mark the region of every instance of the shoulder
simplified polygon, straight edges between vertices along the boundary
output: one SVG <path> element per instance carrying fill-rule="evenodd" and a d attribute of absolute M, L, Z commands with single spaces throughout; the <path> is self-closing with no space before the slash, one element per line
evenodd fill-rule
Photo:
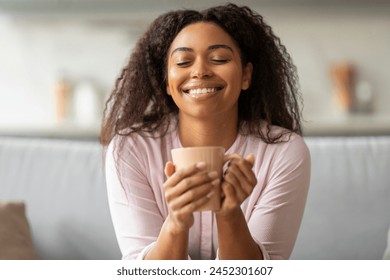
<path fill-rule="evenodd" d="M 296 133 L 288 131 L 280 127 L 274 126 L 273 128 L 274 132 L 283 133 L 281 140 L 274 144 L 270 144 L 284 160 L 289 160 L 294 162 L 299 161 L 306 160 L 310 159 L 310 153 L 308 148 L 302 136 Z"/>
<path fill-rule="evenodd" d="M 171 149 L 178 145 L 178 136 L 176 123 L 172 122 L 169 126 L 152 132 L 148 132 L 142 131 L 143 132 L 121 133 L 115 136 L 110 143 L 107 151 L 111 151 L 116 159 L 129 160 L 130 158 L 133 160 L 137 160 L 146 164 L 149 160 L 154 159 L 161 154 L 166 160 Z"/>
<path fill-rule="evenodd" d="M 285 177 L 283 176 L 299 177 L 303 180 L 309 181 L 311 170 L 311 159 L 310 152 L 305 142 L 303 137 L 295 133 L 290 133 L 283 136 L 283 141 L 278 143 L 269 145 L 269 149 L 273 149 L 272 167 L 273 165 L 273 175 L 278 177 L 280 176 Z"/>
<path fill-rule="evenodd" d="M 265 144 L 264 153 L 259 163 L 259 172 L 263 171 L 266 178 L 267 182 L 290 182 L 293 180 L 297 180 L 301 186 L 308 186 L 311 172 L 311 159 L 310 152 L 305 142 L 303 137 L 293 132 L 288 133 L 283 135 L 281 139 L 277 143 L 269 144 Z M 275 130 L 279 131 L 283 128 L 275 127 Z"/>
<path fill-rule="evenodd" d="M 258 145 L 267 145 L 267 148 L 272 148 L 276 150 L 286 149 L 287 147 L 291 148 L 295 148 L 299 150 L 304 150 L 308 151 L 306 144 L 302 136 L 287 129 L 279 126 L 273 125 L 268 126 L 265 122 L 261 127 L 263 135 L 269 136 L 271 139 L 274 138 L 278 139 L 273 143 L 266 143 L 261 137 L 252 134 L 248 135 L 243 135 L 243 136 L 249 144 Z"/>
<path fill-rule="evenodd" d="M 141 147 L 148 148 L 158 146 L 167 139 L 173 138 L 177 136 L 177 124 L 174 118 L 167 122 L 156 129 L 152 131 L 131 131 L 127 129 L 120 131 L 119 134 L 115 135 L 109 145 L 118 148 L 128 150 L 136 150 Z"/>
<path fill-rule="evenodd" d="M 296 133 L 290 131 L 284 128 L 277 126 L 270 126 L 269 135 L 272 137 L 280 135 L 282 136 L 274 143 L 265 143 L 260 137 L 252 135 L 246 136 L 246 141 L 248 146 L 255 147 L 262 147 L 259 149 L 264 155 L 275 163 L 289 162 L 296 163 L 303 161 L 310 161 L 310 152 L 305 142 L 303 137 Z"/>

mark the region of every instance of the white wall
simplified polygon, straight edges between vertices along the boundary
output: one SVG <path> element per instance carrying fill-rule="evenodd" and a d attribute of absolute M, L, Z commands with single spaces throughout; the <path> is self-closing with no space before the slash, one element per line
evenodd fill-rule
<path fill-rule="evenodd" d="M 0 14 L 0 126 L 9 125 L 42 125 L 54 123 L 54 87 L 61 73 L 65 73 L 74 85 L 84 80 L 91 81 L 100 95 L 104 99 L 114 85 L 115 79 L 127 59 L 137 37 L 144 28 L 149 19 L 139 21 L 138 26 L 134 26 L 136 21 L 116 21 L 111 18 L 107 21 L 97 19 L 83 20 L 80 16 L 73 18 L 69 15 L 57 17 L 14 17 Z M 390 24 L 389 9 L 369 9 L 362 7 L 351 9 L 335 7 L 328 8 L 312 6 L 310 8 L 289 6 L 255 8 L 263 15 L 290 52 L 297 66 L 305 101 L 305 117 L 309 120 L 338 117 L 338 112 L 332 101 L 332 85 L 329 74 L 329 64 L 336 61 L 350 61 L 356 65 L 359 79 L 367 81 L 372 85 L 376 97 L 375 104 L 376 114 L 390 116 L 388 105 L 390 101 L 390 76 L 387 68 L 390 63 Z"/>
<path fill-rule="evenodd" d="M 388 67 L 390 59 L 390 11 L 367 10 L 356 9 L 339 11 L 335 9 L 327 10 L 315 9 L 295 15 L 287 12 L 284 17 L 270 16 L 270 23 L 285 43 L 297 66 L 305 102 L 305 116 L 309 119 L 335 118 L 339 116 L 338 107 L 333 103 L 332 96 L 333 83 L 330 77 L 330 65 L 335 62 L 346 61 L 356 66 L 357 81 L 367 81 L 371 86 L 375 96 L 374 105 L 375 113 L 382 116 L 390 116 L 389 106 L 390 102 L 390 77 Z"/>
<path fill-rule="evenodd" d="M 89 25 L 84 22 L 71 22 L 67 19 L 39 21 L 1 18 L 0 25 L 0 124 L 16 123 L 45 124 L 53 123 L 55 107 L 54 98 L 56 82 L 64 74 L 71 82 L 74 87 L 80 82 L 86 80 L 91 81 L 100 95 L 104 96 L 110 90 L 121 67 L 124 63 L 132 46 L 133 42 L 122 29 L 111 28 Z"/>

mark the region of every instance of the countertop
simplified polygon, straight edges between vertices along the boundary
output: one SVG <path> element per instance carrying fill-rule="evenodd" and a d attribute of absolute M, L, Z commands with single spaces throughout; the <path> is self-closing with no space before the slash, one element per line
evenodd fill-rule
<path fill-rule="evenodd" d="M 66 124 L 54 124 L 52 125 L 30 125 L 0 126 L 0 136 L 24 137 L 41 138 L 51 138 L 68 139 L 72 139 L 92 141 L 98 141 L 100 132 L 100 125 L 97 124 L 88 126 L 84 125 Z"/>
<path fill-rule="evenodd" d="M 390 135 L 390 116 L 384 115 L 362 114 L 347 114 L 336 118 L 334 117 L 308 118 L 303 123 L 303 132 L 305 136 L 361 136 Z"/>
<path fill-rule="evenodd" d="M 321 117 L 313 118 L 315 117 L 305 118 L 303 125 L 303 136 L 363 136 L 390 135 L 390 115 L 346 115 L 341 117 Z M 86 125 L 80 125 L 69 123 L 64 124 L 38 125 L 0 125 L 0 136 L 28 137 L 39 138 L 59 138 L 95 141 L 99 140 L 100 128 L 100 124 Z"/>

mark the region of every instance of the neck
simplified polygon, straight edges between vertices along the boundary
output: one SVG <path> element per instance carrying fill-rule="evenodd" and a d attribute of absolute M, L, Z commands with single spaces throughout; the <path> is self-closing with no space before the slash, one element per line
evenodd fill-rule
<path fill-rule="evenodd" d="M 232 116 L 227 119 L 221 120 L 217 118 L 213 119 L 208 118 L 204 119 L 184 117 L 179 117 L 179 135 L 181 143 L 184 147 L 195 146 L 223 146 L 227 150 L 234 142 L 237 136 L 237 116 Z"/>

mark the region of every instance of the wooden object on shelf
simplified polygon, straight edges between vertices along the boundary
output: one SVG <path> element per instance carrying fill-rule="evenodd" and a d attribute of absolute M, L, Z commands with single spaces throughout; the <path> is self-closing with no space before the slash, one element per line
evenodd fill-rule
<path fill-rule="evenodd" d="M 355 74 L 355 70 L 353 65 L 349 63 L 345 62 L 341 62 L 339 63 L 335 63 L 331 65 L 330 73 L 333 83 L 333 99 L 336 104 L 342 111 L 346 111 L 348 112 L 353 110 L 354 104 L 354 92 Z"/>
<path fill-rule="evenodd" d="M 59 124 L 63 122 L 68 118 L 69 114 L 69 104 L 70 94 L 71 92 L 69 83 L 66 79 L 62 78 L 58 81 L 58 82 L 56 86 L 55 91 L 56 120 Z"/>

